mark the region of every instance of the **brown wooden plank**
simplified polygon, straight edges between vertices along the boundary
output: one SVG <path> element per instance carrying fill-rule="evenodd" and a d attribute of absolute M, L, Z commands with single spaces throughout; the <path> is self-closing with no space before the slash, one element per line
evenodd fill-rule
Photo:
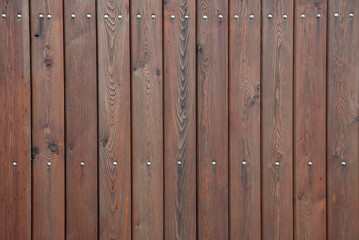
<path fill-rule="evenodd" d="M 294 194 L 295 206 L 294 210 L 295 214 L 294 224 L 295 232 L 295 239 L 326 239 L 326 143 L 324 140 L 326 137 L 326 27 L 327 1 L 323 0 L 319 1 L 315 0 L 301 0 L 296 2 L 295 11 L 295 63 L 294 68 L 295 90 L 294 109 L 295 113 L 294 136 L 295 142 L 294 159 L 295 189 Z"/>
<path fill-rule="evenodd" d="M 228 32 L 228 0 L 201 0 L 197 2 L 197 68 L 197 114 L 198 118 L 197 122 L 198 180 L 198 239 L 228 239 L 229 234 L 228 209 L 228 40 L 227 36 Z"/>
<path fill-rule="evenodd" d="M 65 26 L 65 74 L 66 80 L 65 85 L 66 105 L 65 109 L 66 113 L 66 239 L 97 239 L 98 235 L 98 200 L 97 177 L 97 95 L 96 50 L 96 29 L 95 0 L 65 0 L 64 10 Z M 87 14 L 91 14 L 91 18 L 87 18 Z"/>
<path fill-rule="evenodd" d="M 0 8 L 0 109 L 0 216 L 0 239 L 5 239 L 9 240 L 20 239 L 24 240 L 31 239 L 31 103 L 29 33 L 29 10 L 28 1 L 22 0 L 17 1 L 0 1 Z"/>
<path fill-rule="evenodd" d="M 263 25 L 262 34 L 262 115 L 261 123 L 262 135 L 262 235 L 263 239 L 273 240 L 286 239 L 293 239 L 293 178 L 292 174 L 293 126 L 293 16 L 293 0 L 263 0 L 262 14 Z"/>
<path fill-rule="evenodd" d="M 164 127 L 165 167 L 165 239 L 196 239 L 196 183 L 196 149 L 196 67 L 195 26 L 196 22 L 195 13 L 195 0 L 168 0 L 164 6 L 164 80 Z"/>
<path fill-rule="evenodd" d="M 230 239 L 261 239 L 260 189 L 261 185 L 260 180 L 260 61 L 261 9 L 261 0 L 245 0 L 247 1 L 230 0 L 229 28 L 230 26 L 229 63 L 230 68 L 229 93 L 229 117 L 230 121 L 229 132 L 229 141 L 230 205 Z"/>
<path fill-rule="evenodd" d="M 359 161 L 358 163 L 359 149 L 358 145 L 359 139 L 358 123 L 359 109 L 359 26 L 359 1 L 349 0 L 329 0 L 328 22 L 329 26 L 328 43 L 328 95 L 327 132 L 328 136 L 327 141 L 327 159 L 328 209 L 328 240 L 340 240 L 359 239 L 359 170 Z M 352 17 L 349 15 L 353 13 Z"/>
<path fill-rule="evenodd" d="M 33 239 L 65 239 L 65 173 L 64 150 L 64 133 L 65 129 L 64 116 L 64 69 L 63 46 L 63 6 L 62 1 L 52 0 L 35 0 L 30 2 L 31 14 L 31 26 L 32 88 L 32 146 L 33 160 L 32 171 L 33 175 L 32 180 L 33 187 L 32 194 L 32 222 L 32 235 Z"/>
<path fill-rule="evenodd" d="M 154 239 L 158 240 L 163 239 L 163 100 L 162 87 L 163 89 L 162 52 L 162 0 L 133 0 L 131 3 L 131 61 L 132 75 L 132 172 L 133 176 L 132 195 L 133 199 L 132 204 L 132 227 L 133 239 Z"/>
<path fill-rule="evenodd" d="M 131 239 L 131 140 L 130 77 L 129 6 L 129 0 L 121 1 L 97 1 L 98 39 L 98 64 L 99 98 L 99 193 L 100 216 L 99 221 L 100 239 Z"/>

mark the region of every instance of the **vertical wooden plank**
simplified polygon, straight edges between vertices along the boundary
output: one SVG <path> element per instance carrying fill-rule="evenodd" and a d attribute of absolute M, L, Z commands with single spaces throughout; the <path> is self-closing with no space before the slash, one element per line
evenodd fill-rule
<path fill-rule="evenodd" d="M 197 33 L 197 83 L 198 119 L 197 123 L 198 169 L 198 239 L 228 239 L 229 234 L 228 211 L 228 37 L 228 0 L 199 0 L 197 7 L 197 24 L 198 28 Z"/>
<path fill-rule="evenodd" d="M 328 22 L 329 26 L 328 43 L 328 87 L 327 144 L 328 169 L 327 167 L 328 185 L 328 240 L 340 240 L 359 239 L 359 174 L 359 165 L 358 161 L 359 151 L 358 143 L 359 139 L 358 123 L 359 109 L 359 26 L 359 2 L 352 0 L 329 0 Z"/>
<path fill-rule="evenodd" d="M 294 129 L 295 149 L 294 163 L 295 185 L 294 197 L 295 203 L 295 226 L 295 239 L 326 239 L 326 143 L 324 140 L 326 136 L 326 27 L 327 4 L 326 0 L 301 0 L 296 2 L 295 11 L 295 63 L 294 67 L 295 89 L 294 111 L 295 121 Z"/>
<path fill-rule="evenodd" d="M 133 177 L 132 194 L 133 198 L 132 205 L 132 226 L 133 239 L 154 239 L 158 240 L 163 239 L 163 114 L 163 93 L 162 50 L 162 0 L 133 0 L 131 3 L 131 37 L 132 99 L 132 171 Z"/>
<path fill-rule="evenodd" d="M 98 66 L 99 88 L 99 159 L 99 192 L 100 216 L 99 220 L 100 234 L 100 239 L 131 239 L 131 133 L 130 84 L 130 79 L 129 4 L 128 0 L 121 1 L 97 1 L 98 25 Z"/>
<path fill-rule="evenodd" d="M 262 113 L 262 187 L 262 233 L 263 239 L 277 240 L 282 239 L 293 239 L 293 179 L 292 175 L 293 125 L 293 20 L 293 0 L 263 0 L 262 17 L 263 24 L 262 35 Z"/>
<path fill-rule="evenodd" d="M 170 0 L 165 2 L 164 11 L 164 113 L 165 180 L 165 239 L 196 239 L 196 183 L 196 150 L 196 59 L 195 36 L 195 26 L 196 22 L 195 13 L 195 0 Z"/>
<path fill-rule="evenodd" d="M 96 29 L 95 0 L 65 0 L 64 10 L 65 24 L 65 65 L 66 125 L 66 239 L 98 239 L 98 200 L 97 177 L 97 98 L 96 41 Z M 88 13 L 91 17 L 87 18 Z"/>
<path fill-rule="evenodd" d="M 31 116 L 30 71 L 29 30 L 29 10 L 28 1 L 22 0 L 17 1 L 1 1 L 0 4 L 0 57 L 0 157 L 0 239 L 14 240 L 15 239 L 31 239 L 31 130 Z M 21 14 L 20 18 L 17 14 Z"/>
<path fill-rule="evenodd" d="M 260 68 L 261 4 L 261 0 L 245 0 L 247 1 L 231 0 L 229 14 L 230 27 L 229 62 L 230 69 L 229 92 L 229 114 L 230 124 L 229 128 L 230 180 L 230 239 L 261 239 L 260 190 L 260 116 Z"/>
<path fill-rule="evenodd" d="M 52 0 L 35 0 L 30 2 L 31 14 L 31 30 L 32 84 L 32 134 L 33 172 L 32 210 L 33 214 L 32 235 L 33 239 L 65 239 L 65 173 L 64 150 L 64 70 L 63 47 L 63 5 L 62 1 Z"/>

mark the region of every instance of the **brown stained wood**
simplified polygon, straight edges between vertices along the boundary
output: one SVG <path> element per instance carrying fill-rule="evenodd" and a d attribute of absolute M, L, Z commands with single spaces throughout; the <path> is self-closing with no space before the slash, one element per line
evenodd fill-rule
<path fill-rule="evenodd" d="M 195 0 L 168 0 L 164 6 L 164 84 L 164 114 L 165 182 L 165 219 L 164 223 L 165 229 L 165 239 L 196 239 L 196 122 L 196 67 L 195 26 L 196 22 L 195 15 Z M 174 20 L 170 17 L 174 15 Z"/>
<path fill-rule="evenodd" d="M 134 240 L 141 239 L 149 239 L 158 240 L 163 239 L 163 145 L 163 98 L 162 43 L 162 0 L 133 0 L 131 3 L 131 37 L 132 105 L 132 198 L 132 231 Z M 152 14 L 155 14 L 155 19 L 152 19 Z"/>
<path fill-rule="evenodd" d="M 228 40 L 227 36 L 228 32 L 228 0 L 201 0 L 197 2 L 197 112 L 197 143 L 198 159 L 197 157 L 198 175 L 198 239 L 228 239 L 229 234 L 228 209 Z M 223 15 L 221 20 L 219 15 Z"/>
<path fill-rule="evenodd" d="M 314 0 L 300 0 L 295 3 L 295 63 L 294 67 L 295 95 L 294 114 L 295 118 L 294 127 L 295 150 L 294 173 L 295 188 L 294 195 L 295 206 L 294 210 L 295 216 L 294 223 L 295 233 L 295 239 L 326 239 L 326 136 L 326 42 L 327 0 L 318 1 Z M 305 14 L 305 19 L 300 18 L 302 14 Z M 308 165 L 310 161 L 313 165 Z M 320 17 L 316 16 L 320 13 Z"/>
<path fill-rule="evenodd" d="M 340 240 L 359 239 L 359 183 L 358 179 L 359 169 L 358 159 L 359 153 L 359 149 L 358 145 L 359 139 L 358 123 L 359 109 L 359 35 L 358 27 L 359 23 L 359 2 L 350 0 L 329 0 L 328 22 L 329 26 L 328 43 L 328 93 L 327 132 L 328 136 L 327 149 L 327 162 L 328 166 L 327 170 L 328 208 L 328 240 Z M 349 13 L 354 13 L 354 17 L 350 18 Z M 339 14 L 338 18 L 334 17 L 335 12 Z M 342 161 L 346 163 L 346 167 L 341 165 Z"/>
<path fill-rule="evenodd" d="M 66 113 L 66 239 L 70 240 L 75 239 L 87 239 L 89 240 L 98 238 L 98 218 L 97 153 L 97 101 L 96 44 L 96 27 L 95 0 L 65 0 L 64 8 L 65 28 L 65 83 L 66 105 L 65 109 Z M 88 13 L 92 15 L 91 19 L 85 18 Z M 71 14 L 75 14 L 75 18 L 71 18 Z M 79 165 L 82 161 L 85 165 L 83 166 Z"/>
<path fill-rule="evenodd" d="M 261 233 L 260 190 L 261 185 L 260 178 L 260 69 L 261 1 L 246 0 L 246 1 L 231 0 L 230 5 L 229 27 L 230 27 L 229 42 L 229 63 L 230 67 L 229 94 L 229 103 L 230 109 L 229 119 L 230 123 L 229 130 L 229 149 L 230 158 L 229 162 L 230 182 L 230 239 L 261 239 Z M 239 15 L 238 20 L 233 16 Z"/>
<path fill-rule="evenodd" d="M 131 115 L 130 102 L 130 69 L 129 14 L 129 0 L 121 1 L 97 1 L 98 37 L 99 114 L 99 139 L 98 143 L 99 149 L 99 209 L 100 239 L 117 239 L 122 240 L 131 239 L 131 124 L 130 119 Z M 107 20 L 103 17 L 107 15 Z M 117 18 L 121 15 L 122 19 Z"/>
<path fill-rule="evenodd" d="M 6 14 L 5 18 L 0 18 L 0 118 L 0 239 L 14 240 L 19 239 L 24 240 L 31 239 L 31 109 L 30 62 L 29 39 L 29 10 L 28 1 L 24 0 L 20 1 L 0 1 L 0 14 Z M 22 16 L 21 20 L 17 18 L 19 12 Z M 17 163 L 17 167 L 13 167 L 13 162 Z"/>
<path fill-rule="evenodd" d="M 262 147 L 262 235 L 263 239 L 273 240 L 286 239 L 293 239 L 293 165 L 293 88 L 293 0 L 264 0 L 262 10 L 262 20 L 263 24 L 262 35 L 262 113 L 261 121 Z M 280 165 L 278 166 L 274 165 L 277 161 Z M 286 13 L 287 19 L 282 18 Z M 272 18 L 267 17 L 271 14 Z"/>
<path fill-rule="evenodd" d="M 29 7 L 27 1 L 13 1 L 9 2 L 2 1 L 0 4 L 0 14 L 5 14 L 6 17 L 0 19 L 0 98 L 0 210 L 0 239 L 31 239 L 31 131 L 31 110 L 30 67 L 29 34 Z M 17 18 L 18 13 L 22 14 L 22 19 Z M 13 166 L 14 161 L 18 166 Z"/>
<path fill-rule="evenodd" d="M 64 68 L 63 45 L 63 14 L 62 1 L 52 0 L 35 0 L 30 2 L 31 14 L 31 26 L 32 90 L 32 155 L 33 160 L 32 171 L 33 175 L 32 180 L 32 184 L 33 188 L 32 193 L 32 235 L 33 239 L 45 240 L 50 239 L 65 239 L 65 187 L 64 136 L 65 125 L 64 118 Z M 40 13 L 44 15 L 43 19 L 38 18 Z M 49 13 L 51 15 L 51 19 L 46 18 Z M 48 163 L 53 164 L 48 167 Z"/>

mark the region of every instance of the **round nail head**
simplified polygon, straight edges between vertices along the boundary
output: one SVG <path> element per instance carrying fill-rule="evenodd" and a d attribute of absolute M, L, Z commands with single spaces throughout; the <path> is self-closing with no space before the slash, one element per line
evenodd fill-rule
<path fill-rule="evenodd" d="M 121 20 L 122 20 L 122 15 L 118 15 L 118 19 Z"/>
<path fill-rule="evenodd" d="M 268 16 L 268 19 L 272 19 L 273 17 L 272 13 L 271 15 L 270 13 Z"/>
<path fill-rule="evenodd" d="M 139 14 L 137 14 L 136 17 L 137 19 L 141 19 L 141 15 Z"/>
<path fill-rule="evenodd" d="M 175 19 L 175 15 L 171 15 L 170 17 L 172 21 L 173 20 Z"/>
<path fill-rule="evenodd" d="M 177 165 L 182 165 L 182 163 L 183 162 L 179 161 L 178 160 Z"/>
<path fill-rule="evenodd" d="M 52 17 L 52 15 L 48 14 L 47 17 L 47 19 L 51 19 Z"/>
<path fill-rule="evenodd" d="M 44 16 L 41 12 L 39 15 L 40 20 L 41 19 L 45 18 L 44 17 Z"/>
<path fill-rule="evenodd" d="M 84 164 L 86 163 L 82 162 L 80 164 L 82 167 L 86 165 Z"/>
<path fill-rule="evenodd" d="M 339 13 L 335 13 L 334 16 L 336 18 L 340 17 L 339 16 Z"/>
<path fill-rule="evenodd" d="M 6 18 L 6 14 L 4 13 L 2 13 L 1 16 L 4 20 Z"/>
<path fill-rule="evenodd" d="M 237 20 L 239 19 L 239 15 L 235 14 L 237 15 L 234 15 L 234 19 Z"/>
<path fill-rule="evenodd" d="M 104 16 L 105 19 L 108 19 L 109 17 L 106 13 Z"/>
<path fill-rule="evenodd" d="M 189 19 L 189 15 L 185 15 L 184 17 L 187 21 Z M 173 16 L 174 16 L 174 15 L 173 14 Z"/>
<path fill-rule="evenodd" d="M 219 19 L 223 19 L 223 15 L 221 14 L 219 14 L 218 17 Z"/>
<path fill-rule="evenodd" d="M 154 14 L 152 14 L 151 17 L 152 19 L 156 19 L 156 15 Z"/>
<path fill-rule="evenodd" d="M 49 161 L 47 164 L 48 167 L 51 167 L 52 165 L 51 161 L 50 163 Z"/>
<path fill-rule="evenodd" d="M 147 163 L 147 166 L 151 166 L 151 162 L 149 160 Z"/>
<path fill-rule="evenodd" d="M 285 13 L 283 16 L 283 19 L 287 19 L 288 17 Z"/>
<path fill-rule="evenodd" d="M 250 14 L 250 19 L 254 19 L 254 14 Z"/>
<path fill-rule="evenodd" d="M 281 164 L 278 162 L 279 161 L 275 162 L 275 166 L 279 166 Z"/>
<path fill-rule="evenodd" d="M 342 166 L 346 166 L 346 162 L 344 161 L 342 162 L 341 163 Z"/>
<path fill-rule="evenodd" d="M 305 14 L 301 14 L 301 19 L 305 19 L 306 17 L 306 15 Z"/>
<path fill-rule="evenodd" d="M 321 18 L 321 14 L 318 13 L 316 16 L 318 20 L 319 19 Z"/>
<path fill-rule="evenodd" d="M 87 14 L 86 17 L 89 19 L 91 19 L 92 15 L 91 17 L 91 14 Z"/>
<path fill-rule="evenodd" d="M 349 12 L 349 17 L 352 18 L 354 17 L 354 13 L 352 11 L 350 14 Z"/>
<path fill-rule="evenodd" d="M 117 166 L 118 164 L 115 160 L 113 163 L 113 166 Z"/>
<path fill-rule="evenodd" d="M 242 161 L 242 165 L 244 166 L 248 164 L 247 163 L 246 161 Z"/>
<path fill-rule="evenodd" d="M 17 166 L 17 162 L 13 162 L 12 164 L 14 168 L 15 167 Z"/>
<path fill-rule="evenodd" d="M 18 19 L 21 19 L 22 17 L 21 13 L 20 15 L 19 13 L 17 16 Z"/>
<path fill-rule="evenodd" d="M 214 161 L 212 161 L 212 166 L 216 166 L 216 162 Z"/>
<path fill-rule="evenodd" d="M 208 18 L 207 15 L 204 15 L 203 18 L 205 20 L 209 19 Z"/>
<path fill-rule="evenodd" d="M 310 160 L 308 163 L 308 166 L 312 166 L 313 164 Z"/>
<path fill-rule="evenodd" d="M 71 18 L 74 19 L 75 19 L 76 15 L 75 14 L 71 14 Z"/>

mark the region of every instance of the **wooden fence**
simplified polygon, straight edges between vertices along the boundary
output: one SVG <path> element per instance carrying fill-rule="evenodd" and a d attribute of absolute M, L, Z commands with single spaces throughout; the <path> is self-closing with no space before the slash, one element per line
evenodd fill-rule
<path fill-rule="evenodd" d="M 1 0 L 0 5 L 0 188 L 0 239 L 4 240 L 147 239 L 197 239 L 334 240 L 359 240 L 359 1 L 353 0 L 33 0 Z"/>

